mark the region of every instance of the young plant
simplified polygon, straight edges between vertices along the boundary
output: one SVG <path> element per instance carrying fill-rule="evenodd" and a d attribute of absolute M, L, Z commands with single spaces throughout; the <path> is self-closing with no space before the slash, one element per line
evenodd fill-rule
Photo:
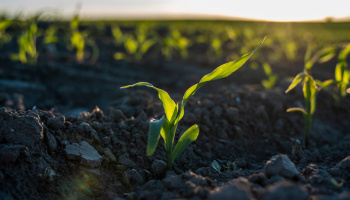
<path fill-rule="evenodd" d="M 141 82 L 122 87 L 120 88 L 128 88 L 136 86 L 144 86 L 152 88 L 156 90 L 160 99 L 163 103 L 165 115 L 158 120 L 151 120 L 148 136 L 147 153 L 148 157 L 153 154 L 158 144 L 161 135 L 162 139 L 163 137 L 165 149 L 167 153 L 167 162 L 168 168 L 171 168 L 175 159 L 178 158 L 188 145 L 197 139 L 199 132 L 198 125 L 194 125 L 184 132 L 174 147 L 174 140 L 177 127 L 179 122 L 184 117 L 184 107 L 189 98 L 194 95 L 196 91 L 208 82 L 224 78 L 228 76 L 240 68 L 260 46 L 263 41 L 262 41 L 259 46 L 254 49 L 253 52 L 243 55 L 240 59 L 226 63 L 218 67 L 213 71 L 201 78 L 200 82 L 190 87 L 185 93 L 180 106 L 174 102 L 166 91 L 155 87 L 149 83 L 145 82 Z"/>
<path fill-rule="evenodd" d="M 30 23 L 27 28 L 27 29 L 18 39 L 19 52 L 17 54 L 13 54 L 11 57 L 12 60 L 18 60 L 22 63 L 28 63 L 29 65 L 33 65 L 37 63 L 38 54 L 36 44 L 38 27 L 37 29 L 37 18 L 39 17 L 35 17 Z"/>
<path fill-rule="evenodd" d="M 180 31 L 174 28 L 173 27 L 170 31 L 170 34 L 164 38 L 161 50 L 166 59 L 168 60 L 172 59 L 173 51 L 176 50 L 179 52 L 181 58 L 184 59 L 188 57 L 188 52 L 187 50 L 188 48 L 191 44 L 189 40 L 181 35 Z"/>
<path fill-rule="evenodd" d="M 215 171 L 216 171 L 221 174 L 221 167 L 219 163 L 215 160 L 214 160 L 211 165 Z"/>
<path fill-rule="evenodd" d="M 5 19 L 1 20 L 0 21 L 0 45 L 10 41 L 12 37 L 8 34 L 5 33 L 7 32 L 5 32 L 8 27 L 13 23 L 13 20 Z"/>
<path fill-rule="evenodd" d="M 147 34 L 148 33 L 148 29 L 146 25 L 140 25 L 136 30 L 135 36 L 134 36 L 130 34 L 121 35 L 119 34 L 123 34 L 121 32 L 117 33 L 117 32 L 113 34 L 115 38 L 116 36 L 119 37 L 114 39 L 120 41 L 120 38 L 123 38 L 124 44 L 124 48 L 126 49 L 126 53 L 118 52 L 114 53 L 114 58 L 117 60 L 125 59 L 128 60 L 133 60 L 140 61 L 146 53 L 156 42 L 156 40 L 152 38 L 149 38 Z"/>
<path fill-rule="evenodd" d="M 334 98 L 337 104 L 339 104 L 343 98 L 347 95 L 349 88 L 348 89 L 349 84 L 350 74 L 348 67 L 347 57 L 350 53 L 350 43 L 349 43 L 340 51 L 335 69 L 335 80 L 331 79 L 325 81 L 321 83 L 320 84 L 324 90 L 331 94 L 333 98 Z M 336 92 L 328 87 L 332 85 L 336 85 Z"/>
<path fill-rule="evenodd" d="M 286 93 L 287 93 L 294 88 L 301 82 L 302 82 L 303 86 L 303 91 L 305 103 L 305 108 L 295 107 L 287 109 L 287 112 L 292 112 L 297 111 L 302 113 L 305 120 L 304 128 L 305 144 L 307 148 L 308 146 L 312 122 L 312 118 L 316 108 L 316 98 L 317 88 L 316 83 L 312 76 L 311 76 L 306 72 L 302 72 L 297 75 L 292 82 L 288 88 L 285 92 Z"/>
<path fill-rule="evenodd" d="M 277 80 L 277 75 L 273 74 L 271 67 L 267 62 L 264 62 L 262 66 L 263 66 L 264 71 L 267 77 L 267 80 L 262 80 L 262 84 L 266 90 L 270 90 L 275 84 Z"/>
<path fill-rule="evenodd" d="M 80 63 L 84 61 L 84 51 L 87 46 L 90 46 L 92 50 L 91 63 L 95 63 L 97 61 L 99 53 L 99 49 L 97 45 L 94 40 L 88 38 L 89 33 L 86 31 L 79 31 L 79 26 L 80 22 L 78 14 L 76 14 L 72 20 L 70 22 L 71 35 L 70 38 L 70 44 L 69 49 L 75 49 L 76 53 L 76 58 L 79 63 Z"/>
<path fill-rule="evenodd" d="M 307 48 L 307 50 L 304 57 L 304 71 L 305 71 L 309 74 L 311 74 L 312 70 L 312 66 L 313 67 L 315 63 L 322 63 L 326 62 L 334 57 L 336 52 L 336 49 L 332 47 L 327 47 L 322 49 L 318 51 L 312 56 L 313 46 L 311 45 L 310 44 Z"/>

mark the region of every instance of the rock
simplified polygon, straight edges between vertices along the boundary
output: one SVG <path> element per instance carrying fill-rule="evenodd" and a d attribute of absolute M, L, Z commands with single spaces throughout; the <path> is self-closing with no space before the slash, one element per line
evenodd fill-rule
<path fill-rule="evenodd" d="M 268 120 L 268 115 L 267 113 L 264 105 L 262 105 L 258 106 L 255 110 L 255 113 L 253 114 L 257 117 L 260 117 L 264 120 Z"/>
<path fill-rule="evenodd" d="M 189 124 L 193 124 L 197 122 L 197 118 L 194 114 L 190 113 L 186 113 L 184 116 L 184 118 L 183 118 L 185 122 Z"/>
<path fill-rule="evenodd" d="M 116 158 L 109 148 L 105 148 L 104 150 L 104 154 L 113 162 L 116 162 L 118 160 Z"/>
<path fill-rule="evenodd" d="M 229 107 L 225 112 L 226 118 L 228 119 L 229 123 L 233 124 L 237 124 L 239 119 L 239 111 L 238 109 L 233 107 Z"/>
<path fill-rule="evenodd" d="M 304 188 L 299 185 L 291 183 L 292 182 L 287 181 L 283 181 L 275 184 L 269 187 L 268 186 L 267 192 L 266 192 L 262 195 L 261 200 L 279 200 L 283 199 L 294 200 L 306 200 L 308 197 L 308 195 Z"/>
<path fill-rule="evenodd" d="M 218 199 L 223 200 L 229 200 L 233 199 L 238 200 L 249 200 L 253 198 L 250 188 L 251 186 L 248 180 L 242 177 L 240 177 L 231 181 L 230 181 L 223 186 L 215 190 L 211 194 L 209 198 L 209 199 L 216 200 Z"/>
<path fill-rule="evenodd" d="M 4 164 L 8 164 L 15 163 L 18 159 L 20 156 L 22 151 L 26 149 L 27 148 L 23 145 L 2 144 L 1 144 L 0 147 L 0 163 Z"/>
<path fill-rule="evenodd" d="M 127 153 L 122 155 L 118 158 L 118 162 L 123 165 L 124 165 L 130 168 L 135 168 L 137 166 L 136 163 L 129 158 L 129 153 L 128 155 Z"/>
<path fill-rule="evenodd" d="M 57 150 L 57 142 L 55 138 L 52 134 L 47 131 L 45 133 L 45 139 L 49 152 L 53 153 L 54 152 Z"/>
<path fill-rule="evenodd" d="M 215 106 L 212 111 L 213 112 L 213 116 L 216 118 L 218 118 L 222 116 L 223 110 L 220 106 Z"/>
<path fill-rule="evenodd" d="M 350 156 L 348 156 L 342 160 L 337 166 L 339 169 L 345 169 L 350 170 Z"/>
<path fill-rule="evenodd" d="M 21 145 L 24 145 L 28 147 L 32 147 L 44 138 L 43 131 L 43 127 L 39 121 L 39 115 L 26 115 L 20 116 L 12 114 L 8 112 L 4 111 L 2 115 L 6 115 L 6 119 L 0 117 L 0 140 L 3 143 L 9 143 Z"/>
<path fill-rule="evenodd" d="M 144 179 L 136 169 L 127 169 L 129 170 L 125 171 L 124 176 L 125 181 L 124 179 L 124 181 L 133 185 L 141 185 L 145 183 Z"/>
<path fill-rule="evenodd" d="M 264 171 L 267 177 L 272 177 L 270 176 L 278 175 L 282 176 L 286 178 L 292 179 L 298 177 L 299 177 L 299 172 L 296 168 L 295 166 L 288 157 L 287 155 L 276 155 L 278 156 L 274 156 L 271 160 L 267 161 L 266 165 L 264 167 Z"/>
<path fill-rule="evenodd" d="M 214 107 L 215 103 L 212 101 L 208 99 L 204 99 L 201 103 L 203 107 L 210 109 L 210 108 Z"/>
<path fill-rule="evenodd" d="M 65 153 L 66 153 L 68 159 L 75 160 L 80 160 L 82 165 L 94 168 L 94 167 L 98 167 L 101 165 L 102 157 L 90 144 L 84 141 L 82 141 L 79 143 L 68 144 L 65 149 Z"/>
<path fill-rule="evenodd" d="M 93 139 L 98 142 L 102 142 L 101 141 L 95 129 L 92 128 L 88 123 L 84 122 L 80 124 L 81 127 L 83 131 L 84 135 L 85 136 L 91 139 Z"/>
<path fill-rule="evenodd" d="M 159 178 L 163 178 L 165 175 L 167 167 L 167 165 L 164 161 L 160 160 L 156 160 L 152 163 L 151 170 L 152 172 L 155 177 Z"/>
<path fill-rule="evenodd" d="M 59 116 L 61 117 L 57 117 L 49 118 L 47 121 L 47 126 L 51 128 L 56 129 L 56 130 L 61 129 L 65 127 L 65 117 L 63 116 Z"/>

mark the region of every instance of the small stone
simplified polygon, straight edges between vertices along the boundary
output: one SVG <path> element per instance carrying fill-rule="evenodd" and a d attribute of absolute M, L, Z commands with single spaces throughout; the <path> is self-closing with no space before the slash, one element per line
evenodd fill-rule
<path fill-rule="evenodd" d="M 197 122 L 197 118 L 194 114 L 190 113 L 185 113 L 184 118 L 183 118 L 185 122 L 189 124 L 193 124 Z"/>
<path fill-rule="evenodd" d="M 240 200 L 249 200 L 253 198 L 250 189 L 251 186 L 248 180 L 242 177 L 239 177 L 239 178 L 231 180 L 223 186 L 219 188 L 218 188 L 210 195 L 209 199 L 216 200 L 218 199 L 223 200 L 229 200 L 233 199 Z"/>
<path fill-rule="evenodd" d="M 22 151 L 26 149 L 27 148 L 23 145 L 1 144 L 3 145 L 0 145 L 0 163 L 5 164 L 15 163 L 18 159 L 20 156 Z"/>
<path fill-rule="evenodd" d="M 136 163 L 129 158 L 129 154 L 126 153 L 126 154 L 121 155 L 118 160 L 119 163 L 123 165 L 128 167 L 129 168 L 135 168 L 137 166 Z"/>
<path fill-rule="evenodd" d="M 223 110 L 220 106 L 215 106 L 212 111 L 213 112 L 213 116 L 216 118 L 218 118 L 222 116 Z"/>
<path fill-rule="evenodd" d="M 229 107 L 225 112 L 225 114 L 229 122 L 233 124 L 237 124 L 239 119 L 239 111 L 238 109 L 233 107 Z"/>
<path fill-rule="evenodd" d="M 65 117 L 63 116 L 59 116 L 61 117 L 57 117 L 49 118 L 47 121 L 48 128 L 49 127 L 53 129 L 57 129 L 55 130 L 61 129 L 65 127 Z"/>
<path fill-rule="evenodd" d="M 54 152 L 57 150 L 57 142 L 54 136 L 50 133 L 46 131 L 45 134 L 45 138 L 46 142 L 49 152 L 53 153 Z"/>
<path fill-rule="evenodd" d="M 101 142 L 100 138 L 99 138 L 97 133 L 96 130 L 91 127 L 88 123 L 84 122 L 79 125 L 82 127 L 84 134 L 84 136 L 89 137 L 87 138 L 93 139 L 98 142 Z"/>
<path fill-rule="evenodd" d="M 166 172 L 167 166 L 167 165 L 164 161 L 160 160 L 156 160 L 152 163 L 151 170 L 152 172 L 155 177 L 160 178 L 164 177 Z"/>
<path fill-rule="evenodd" d="M 124 178 L 125 178 L 125 182 L 129 183 L 133 185 L 141 185 L 145 183 L 144 179 L 136 169 L 130 169 L 132 170 L 128 169 L 130 170 L 125 171 Z"/>
<path fill-rule="evenodd" d="M 283 177 L 291 179 L 298 177 L 299 177 L 299 172 L 296 168 L 294 164 L 289 158 L 287 155 L 285 155 L 281 154 L 283 155 L 278 155 L 273 157 L 271 160 L 267 161 L 266 165 L 264 167 L 264 171 L 266 175 L 266 176 L 271 177 L 277 175 L 283 176 Z"/>
<path fill-rule="evenodd" d="M 215 103 L 214 105 L 214 102 L 208 99 L 204 99 L 201 103 L 203 107 L 210 109 L 210 108 L 214 107 Z"/>
<path fill-rule="evenodd" d="M 258 106 L 255 110 L 255 114 L 253 114 L 257 117 L 261 117 L 263 120 L 268 120 L 268 115 L 267 113 L 264 105 L 262 105 Z"/>
<path fill-rule="evenodd" d="M 105 148 L 104 150 L 104 154 L 113 162 L 116 162 L 118 160 L 116 158 L 109 148 Z"/>
<path fill-rule="evenodd" d="M 81 160 L 81 164 L 85 166 L 95 168 L 93 167 L 98 167 L 101 165 L 102 157 L 90 144 L 84 141 L 83 141 L 79 143 L 68 144 L 65 149 L 66 154 L 68 159 L 75 160 Z"/>
<path fill-rule="evenodd" d="M 308 197 L 308 195 L 304 188 L 303 189 L 300 185 L 294 184 L 288 181 L 281 181 L 269 187 L 268 188 L 267 192 L 266 192 L 262 195 L 261 200 L 279 200 L 283 199 L 294 200 L 306 200 Z"/>

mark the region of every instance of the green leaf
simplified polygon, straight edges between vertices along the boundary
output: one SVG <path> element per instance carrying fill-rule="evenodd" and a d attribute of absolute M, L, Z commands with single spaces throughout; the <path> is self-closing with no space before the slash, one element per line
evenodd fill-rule
<path fill-rule="evenodd" d="M 304 93 L 305 103 L 306 112 L 310 114 L 311 115 L 314 113 L 316 105 L 316 94 L 317 90 L 316 87 L 316 83 L 311 76 L 306 76 L 304 80 L 303 93 Z"/>
<path fill-rule="evenodd" d="M 288 88 L 285 92 L 286 93 L 287 93 L 291 90 L 297 86 L 297 84 L 298 84 L 303 80 L 306 75 L 303 73 L 299 73 L 293 80 L 289 87 Z"/>
<path fill-rule="evenodd" d="M 147 151 L 147 155 L 150 156 L 153 154 L 158 144 L 159 139 L 160 135 L 160 132 L 164 122 L 164 116 L 161 116 L 163 117 L 159 120 L 154 120 L 150 122 L 150 124 L 148 136 Z"/>
<path fill-rule="evenodd" d="M 348 44 L 347 44 L 345 48 L 339 53 L 338 58 L 338 62 L 340 62 L 345 61 L 346 63 L 346 58 L 347 56 L 350 52 L 350 43 Z"/>
<path fill-rule="evenodd" d="M 307 115 L 307 113 L 304 109 L 297 107 L 292 107 L 294 108 L 289 108 L 285 111 L 288 112 L 295 112 L 296 111 L 301 112 L 305 115 Z"/>
<path fill-rule="evenodd" d="M 121 89 L 130 88 L 130 87 L 139 86 L 144 86 L 149 87 L 155 89 L 158 93 L 159 98 L 163 103 L 163 107 L 167 118 L 169 122 L 172 122 L 175 118 L 177 114 L 178 108 L 178 107 L 175 103 L 171 98 L 167 92 L 161 89 L 155 87 L 151 84 L 146 82 L 139 82 L 134 84 L 121 87 Z"/>
<path fill-rule="evenodd" d="M 215 70 L 208 74 L 203 77 L 202 78 L 199 83 L 192 86 L 185 92 L 181 105 L 180 113 L 178 117 L 174 123 L 178 123 L 182 118 L 184 114 L 184 107 L 189 98 L 194 95 L 196 91 L 208 82 L 224 78 L 228 76 L 240 68 L 250 57 L 262 44 L 266 37 L 265 37 L 257 47 L 250 53 L 243 55 L 240 59 L 226 63 L 216 68 Z"/>
<path fill-rule="evenodd" d="M 213 168 L 215 170 L 220 173 L 221 173 L 221 167 L 217 161 L 215 160 L 214 160 L 211 165 Z"/>
<path fill-rule="evenodd" d="M 333 58 L 334 57 L 336 53 L 336 49 L 332 47 L 327 47 L 329 48 L 325 48 L 320 51 L 319 56 L 319 62 L 321 63 L 326 62 Z"/>
<path fill-rule="evenodd" d="M 172 156 L 172 162 L 182 154 L 182 153 L 188 145 L 197 139 L 199 132 L 199 130 L 198 125 L 195 124 L 186 131 L 181 137 L 177 143 L 174 149 Z"/>

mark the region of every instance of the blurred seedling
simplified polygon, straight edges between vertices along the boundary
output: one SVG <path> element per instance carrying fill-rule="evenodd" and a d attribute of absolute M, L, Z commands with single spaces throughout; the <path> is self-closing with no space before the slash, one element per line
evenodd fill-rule
<path fill-rule="evenodd" d="M 91 46 L 92 50 L 91 62 L 94 63 L 97 61 L 99 53 L 99 49 L 97 45 L 94 40 L 88 38 L 89 33 L 86 31 L 81 31 L 79 30 L 79 26 L 80 22 L 78 13 L 76 14 L 70 22 L 71 35 L 70 38 L 70 46 L 68 46 L 68 49 L 74 49 L 76 52 L 76 58 L 79 63 L 83 62 L 84 60 L 84 51 L 86 47 L 87 46 Z"/>
<path fill-rule="evenodd" d="M 170 32 L 163 40 L 162 48 L 161 49 L 162 53 L 165 57 L 168 60 L 172 59 L 172 54 L 173 56 L 174 51 L 178 51 L 180 55 L 181 58 L 184 59 L 188 57 L 188 52 L 187 50 L 191 44 L 191 43 L 187 38 L 182 36 L 179 30 L 175 29 L 176 28 L 171 28 Z"/>
<path fill-rule="evenodd" d="M 328 61 L 334 57 L 336 53 L 336 48 L 332 47 L 327 47 L 319 50 L 312 55 L 313 49 L 314 51 L 314 46 L 312 45 L 308 45 L 304 58 L 304 71 L 305 71 L 309 74 L 313 73 L 312 72 L 312 67 L 313 67 L 315 63 L 323 63 Z"/>
<path fill-rule="evenodd" d="M 349 43 L 340 51 L 335 69 L 335 80 L 328 80 L 323 82 L 322 84 L 322 88 L 324 89 L 332 95 L 335 100 L 338 105 L 341 101 L 350 91 L 348 87 L 349 85 L 350 73 L 348 67 L 347 57 L 350 53 L 350 43 Z M 336 92 L 334 92 L 330 89 L 329 88 L 330 85 L 336 85 Z"/>
<path fill-rule="evenodd" d="M 174 160 L 180 156 L 187 146 L 197 139 L 199 132 L 198 125 L 195 124 L 182 134 L 174 148 L 175 133 L 179 122 L 184 117 L 184 107 L 189 98 L 194 95 L 196 91 L 208 82 L 224 78 L 228 76 L 240 68 L 262 44 L 264 40 L 250 53 L 243 55 L 240 59 L 226 63 L 218 67 L 213 71 L 201 78 L 200 82 L 190 87 L 185 93 L 180 107 L 174 102 L 166 91 L 155 87 L 149 83 L 145 82 L 141 82 L 122 87 L 120 88 L 128 88 L 136 86 L 144 86 L 152 88 L 156 90 L 160 99 L 163 103 L 164 112 L 166 117 L 162 116 L 159 120 L 152 120 L 150 124 L 148 136 L 147 153 L 148 157 L 152 155 L 157 147 L 160 136 L 163 137 L 165 149 L 167 153 L 167 162 L 168 168 L 171 168 Z"/>
<path fill-rule="evenodd" d="M 316 98 L 317 88 L 316 83 L 311 75 L 310 76 L 307 72 L 303 72 L 301 73 L 300 73 L 295 77 L 285 93 L 287 93 L 294 88 L 300 83 L 304 84 L 303 85 L 303 91 L 305 103 L 305 108 L 295 107 L 287 109 L 287 112 L 292 112 L 297 111 L 302 113 L 305 121 L 304 126 L 305 146 L 308 147 L 309 140 L 311 131 L 312 119 L 314 113 L 316 108 Z"/>
<path fill-rule="evenodd" d="M 7 19 L 2 19 L 4 20 L 0 20 L 0 45 L 6 43 L 10 41 L 12 37 L 11 36 L 11 35 L 6 33 L 6 29 L 13 23 L 13 20 Z"/>
<path fill-rule="evenodd" d="M 140 61 L 143 57 L 148 51 L 156 42 L 157 41 L 153 38 L 148 36 L 149 31 L 146 25 L 142 24 L 137 27 L 135 32 L 135 36 L 131 34 L 124 34 L 120 31 L 118 33 L 117 28 L 113 34 L 114 38 L 115 36 L 115 41 L 119 41 L 121 40 L 121 38 L 124 43 L 124 47 L 127 53 L 119 52 L 114 53 L 114 58 L 117 60 L 133 60 Z"/>
<path fill-rule="evenodd" d="M 11 57 L 12 60 L 18 60 L 22 63 L 28 64 L 30 65 L 34 65 L 36 64 L 39 53 L 38 54 L 36 44 L 37 38 L 37 34 L 38 30 L 37 26 L 38 16 L 37 16 L 32 19 L 27 27 L 27 29 L 19 36 L 17 41 L 18 43 L 19 52 L 16 54 L 12 54 Z"/>
<path fill-rule="evenodd" d="M 266 90 L 269 90 L 273 88 L 276 83 L 277 79 L 277 75 L 273 73 L 270 65 L 266 62 L 265 61 L 262 65 L 264 71 L 266 76 L 267 76 L 267 79 L 263 80 L 262 79 L 262 84 Z"/>

